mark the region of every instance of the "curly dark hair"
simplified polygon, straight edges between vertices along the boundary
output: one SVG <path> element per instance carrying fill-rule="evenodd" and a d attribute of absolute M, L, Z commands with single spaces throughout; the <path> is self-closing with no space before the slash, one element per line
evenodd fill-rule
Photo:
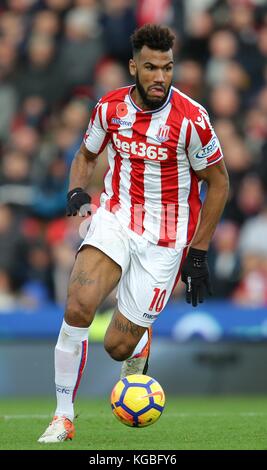
<path fill-rule="evenodd" d="M 133 54 L 139 52 L 145 45 L 151 49 L 155 50 L 159 50 L 165 52 L 172 48 L 175 39 L 175 35 L 171 32 L 169 28 L 164 26 L 152 24 L 145 24 L 140 28 L 134 31 L 131 37 L 131 42 L 133 50 Z"/>

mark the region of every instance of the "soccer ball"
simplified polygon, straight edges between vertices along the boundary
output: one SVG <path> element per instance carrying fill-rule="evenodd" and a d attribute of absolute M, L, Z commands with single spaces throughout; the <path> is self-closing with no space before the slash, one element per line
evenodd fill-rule
<path fill-rule="evenodd" d="M 137 374 L 124 377 L 115 385 L 111 393 L 111 405 L 113 413 L 118 420 L 127 426 L 138 427 L 144 427 L 153 424 L 161 415 L 163 411 L 165 403 L 165 397 L 164 392 L 160 384 L 154 379 L 146 375 Z"/>

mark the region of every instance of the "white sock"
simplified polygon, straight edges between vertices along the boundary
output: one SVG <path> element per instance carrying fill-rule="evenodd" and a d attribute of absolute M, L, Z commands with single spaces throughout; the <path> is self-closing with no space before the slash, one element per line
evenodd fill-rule
<path fill-rule="evenodd" d="M 148 339 L 148 331 L 147 329 L 137 344 L 130 358 L 132 358 L 139 355 L 140 354 L 147 343 Z"/>
<path fill-rule="evenodd" d="M 87 356 L 88 334 L 89 328 L 85 328 L 73 327 L 69 325 L 63 320 L 57 343 L 55 349 L 55 378 L 57 402 L 57 406 L 55 414 L 57 416 L 65 416 L 71 420 L 74 418 L 74 406 L 73 404 L 82 375 L 84 369 L 86 364 Z"/>

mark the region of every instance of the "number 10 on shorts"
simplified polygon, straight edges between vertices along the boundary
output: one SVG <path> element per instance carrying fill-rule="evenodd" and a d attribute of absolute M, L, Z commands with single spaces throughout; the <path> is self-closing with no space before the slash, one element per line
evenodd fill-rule
<path fill-rule="evenodd" d="M 158 288 L 154 288 L 154 295 L 151 303 L 149 309 L 149 311 L 152 311 L 154 308 L 157 313 L 159 313 L 163 309 L 165 297 L 166 297 L 166 289 L 162 290 Z"/>

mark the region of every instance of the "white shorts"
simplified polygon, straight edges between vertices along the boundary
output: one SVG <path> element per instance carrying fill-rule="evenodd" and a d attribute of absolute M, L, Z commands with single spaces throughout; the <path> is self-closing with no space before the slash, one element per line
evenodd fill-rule
<path fill-rule="evenodd" d="M 103 252 L 121 266 L 122 274 L 118 287 L 117 295 L 119 311 L 128 319 L 139 326 L 148 327 L 154 322 L 161 313 L 167 302 L 178 279 L 181 262 L 185 253 L 185 249 L 178 250 L 153 244 L 134 232 L 119 223 L 115 215 L 100 207 L 93 216 L 88 232 L 80 248 L 85 245 L 93 245 Z"/>

